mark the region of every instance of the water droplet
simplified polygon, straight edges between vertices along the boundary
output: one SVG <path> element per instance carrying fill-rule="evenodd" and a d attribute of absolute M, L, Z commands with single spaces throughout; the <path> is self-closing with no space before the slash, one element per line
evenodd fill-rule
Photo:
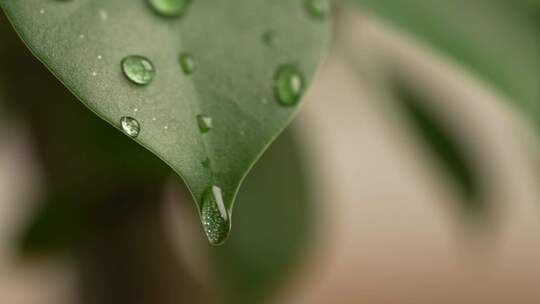
<path fill-rule="evenodd" d="M 170 17 L 178 17 L 182 15 L 186 12 L 191 0 L 148 0 L 152 8 L 158 13 L 163 16 Z"/>
<path fill-rule="evenodd" d="M 168 126 L 164 126 L 163 129 L 168 130 L 169 127 Z"/>
<path fill-rule="evenodd" d="M 155 75 L 155 70 L 153 65 L 151 61 L 145 57 L 138 55 L 131 55 L 124 58 L 121 63 L 123 72 L 126 77 L 131 81 L 136 84 L 143 85 L 148 85 L 153 79 Z"/>
<path fill-rule="evenodd" d="M 154 117 L 153 116 L 152 121 L 156 121 L 157 119 L 158 118 Z"/>
<path fill-rule="evenodd" d="M 287 106 L 291 106 L 296 104 L 299 100 L 304 90 L 304 81 L 303 77 L 296 67 L 291 65 L 283 65 L 278 68 L 274 77 L 275 85 L 275 94 L 277 99 L 280 104 Z"/>
<path fill-rule="evenodd" d="M 205 192 L 202 198 L 201 217 L 203 228 L 211 245 L 220 245 L 224 243 L 229 234 L 231 226 L 230 216 L 224 204 L 222 192 L 220 188 L 214 185 Z"/>
<path fill-rule="evenodd" d="M 122 117 L 120 121 L 122 129 L 128 136 L 135 138 L 139 135 L 140 130 L 140 126 L 137 120 L 131 117 L 125 116 L 126 117 Z"/>
<path fill-rule="evenodd" d="M 184 74 L 188 75 L 192 74 L 195 68 L 195 62 L 192 56 L 188 53 L 181 53 L 179 56 L 179 61 L 181 68 L 184 73 Z"/>
<path fill-rule="evenodd" d="M 310 16 L 311 16 L 318 19 L 325 19 L 327 16 L 330 10 L 330 6 L 328 0 L 305 0 L 305 2 L 306 8 Z"/>
<path fill-rule="evenodd" d="M 99 60 L 101 60 L 103 58 L 102 55 L 98 55 L 97 58 Z"/>
<path fill-rule="evenodd" d="M 197 115 L 197 120 L 200 132 L 202 133 L 206 133 L 210 131 L 212 129 L 213 125 L 213 120 L 210 116 L 203 114 L 199 114 L 201 115 Z"/>
<path fill-rule="evenodd" d="M 135 109 L 132 111 L 137 112 L 140 110 L 138 108 L 133 108 Z"/>
<path fill-rule="evenodd" d="M 210 168 L 210 162 L 211 164 L 210 157 L 209 159 L 208 157 L 204 159 L 201 163 L 201 165 L 205 168 Z"/>
<path fill-rule="evenodd" d="M 265 44 L 270 47 L 274 46 L 275 43 L 277 39 L 277 36 L 275 32 L 276 31 L 270 30 L 266 31 L 262 34 L 262 39 Z"/>
<path fill-rule="evenodd" d="M 40 9 L 40 14 L 44 14 L 45 12 L 45 10 L 44 9 Z"/>

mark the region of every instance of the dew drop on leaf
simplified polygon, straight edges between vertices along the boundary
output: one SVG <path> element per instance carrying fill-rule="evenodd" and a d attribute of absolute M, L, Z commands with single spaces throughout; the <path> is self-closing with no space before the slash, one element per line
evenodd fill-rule
<path fill-rule="evenodd" d="M 304 90 L 304 80 L 302 75 L 295 66 L 289 65 L 281 65 L 277 70 L 274 77 L 275 95 L 279 103 L 285 106 L 291 106 L 296 104 L 299 100 Z"/>
<path fill-rule="evenodd" d="M 319 19 L 325 19 L 327 16 L 330 10 L 330 6 L 328 0 L 305 0 L 305 4 L 308 14 L 313 17 Z"/>
<path fill-rule="evenodd" d="M 195 62 L 193 58 L 190 54 L 186 53 L 181 53 L 178 58 L 180 66 L 184 74 L 188 75 L 192 74 L 195 68 Z"/>
<path fill-rule="evenodd" d="M 211 245 L 222 245 L 229 235 L 231 225 L 229 213 L 227 211 L 223 201 L 223 197 L 221 189 L 214 185 L 205 192 L 202 199 L 201 216 L 202 225 L 205 233 Z"/>
<path fill-rule="evenodd" d="M 159 14 L 163 16 L 170 17 L 177 17 L 182 16 L 186 12 L 191 0 L 148 0 L 152 8 Z"/>
<path fill-rule="evenodd" d="M 210 131 L 212 129 L 213 125 L 213 121 L 211 117 L 207 115 L 203 114 L 199 114 L 201 115 L 197 115 L 197 120 L 200 132 L 202 133 L 206 133 Z"/>
<path fill-rule="evenodd" d="M 269 31 L 265 31 L 262 35 L 262 39 L 265 44 L 269 47 L 270 47 L 274 46 L 277 39 L 277 35 L 276 35 L 275 31 L 271 30 L 267 30 Z"/>
<path fill-rule="evenodd" d="M 121 127 L 124 133 L 133 138 L 136 138 L 139 134 L 140 130 L 140 126 L 139 122 L 135 119 L 131 117 L 127 116 L 125 116 L 120 119 Z"/>
<path fill-rule="evenodd" d="M 210 164 L 211 162 L 210 157 L 209 159 L 208 157 L 204 159 L 201 163 L 201 165 L 205 168 L 209 169 L 210 168 Z"/>
<path fill-rule="evenodd" d="M 124 58 L 121 63 L 123 72 L 126 77 L 132 82 L 139 85 L 147 85 L 152 82 L 155 75 L 155 70 L 153 65 L 151 61 L 145 57 L 138 55 L 131 55 Z"/>

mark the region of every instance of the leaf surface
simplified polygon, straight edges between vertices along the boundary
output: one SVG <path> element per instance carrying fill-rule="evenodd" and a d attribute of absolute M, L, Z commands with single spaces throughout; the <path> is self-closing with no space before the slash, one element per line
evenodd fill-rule
<path fill-rule="evenodd" d="M 244 176 L 266 148 L 290 122 L 299 106 L 285 106 L 276 101 L 275 74 L 281 65 L 292 66 L 298 70 L 305 90 L 314 74 L 327 44 L 328 28 L 326 21 L 310 16 L 302 0 L 239 0 L 219 1 L 199 0 L 189 1 L 187 9 L 181 16 L 164 16 L 152 8 L 151 2 L 142 0 L 78 0 L 74 1 L 32 0 L 18 1 L 0 0 L 1 6 L 23 40 L 35 55 L 89 108 L 102 118 L 118 128 L 122 117 L 133 117 L 139 123 L 140 131 L 135 140 L 161 158 L 184 179 L 200 208 L 203 195 L 212 185 L 221 188 L 225 206 L 230 210 Z M 122 60 L 129 55 L 145 56 L 152 64 L 156 74 L 148 85 L 135 84 L 124 75 L 121 64 Z M 200 127 L 200 115 L 210 119 L 210 131 Z M 191 62 L 185 62 L 185 54 L 189 54 Z"/>

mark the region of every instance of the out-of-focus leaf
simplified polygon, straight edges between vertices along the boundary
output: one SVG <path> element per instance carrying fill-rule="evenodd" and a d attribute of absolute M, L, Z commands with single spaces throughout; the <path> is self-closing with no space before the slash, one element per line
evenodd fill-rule
<path fill-rule="evenodd" d="M 33 57 L 4 18 L 0 18 L 0 86 L 4 87 L 5 105 L 9 114 L 24 122 L 34 145 L 35 153 L 42 168 L 46 188 L 45 195 L 38 199 L 39 205 L 32 215 L 26 227 L 21 227 L 19 243 L 21 251 L 27 255 L 62 253 L 71 253 L 80 244 L 85 242 L 86 233 L 91 231 L 88 226 L 105 215 L 100 213 L 105 201 L 111 203 L 110 193 L 123 191 L 136 192 L 145 187 L 159 188 L 173 172 L 154 155 L 107 124 L 103 123 L 98 117 L 89 111 Z M 114 205 L 121 205 L 118 200 Z M 33 84 L 30 90 L 28 83 Z"/>
<path fill-rule="evenodd" d="M 182 1 L 188 8 L 178 16 L 161 16 L 171 5 L 170 1 L 153 10 L 151 5 L 160 1 L 106 0 L 52 1 L 48 0 L 0 0 L 0 4 L 21 37 L 36 56 L 89 108 L 111 124 L 120 128 L 121 117 L 133 117 L 139 122 L 140 132 L 135 140 L 161 158 L 182 177 L 201 208 L 203 195 L 213 184 L 221 188 L 225 205 L 230 210 L 242 180 L 259 156 L 295 115 L 298 106 L 284 106 L 275 100 L 276 83 L 275 78 L 281 65 L 293 66 L 302 76 L 280 82 L 282 86 L 295 88 L 306 87 L 312 78 L 326 46 L 328 27 L 324 20 L 310 16 L 303 0 L 278 0 Z M 122 74 L 121 62 L 127 55 L 143 55 L 153 63 L 156 72 L 152 83 L 145 86 L 133 84 Z M 179 58 L 184 53 L 190 53 L 196 66 L 192 74 L 183 73 Z M 200 132 L 197 116 L 203 114 L 211 116 L 213 128 L 208 132 Z M 269 30 L 273 31 L 277 38 L 272 46 L 265 44 L 261 36 Z M 23 81 L 9 77 L 11 81 Z M 28 88 L 33 83 L 25 82 Z"/>
<path fill-rule="evenodd" d="M 413 34 L 463 65 L 512 99 L 540 126 L 540 7 L 537 0 L 524 0 L 514 1 L 500 0 L 352 0 L 370 11 L 392 22 L 400 28 Z"/>
<path fill-rule="evenodd" d="M 194 303 L 208 304 L 217 302 L 206 300 L 213 296 L 194 278 L 185 263 L 178 256 L 164 227 L 160 199 L 163 188 L 145 184 L 140 184 L 131 189 L 117 189 L 102 199 L 102 205 L 97 209 L 89 222 L 88 239 L 81 245 L 76 257 L 79 299 L 78 303 L 85 304 L 149 303 L 156 304 Z"/>
<path fill-rule="evenodd" d="M 59 193 L 52 193 L 45 196 L 47 198 L 40 205 L 37 211 L 30 220 L 29 224 L 23 228 L 19 241 L 18 248 L 23 255 L 47 255 L 61 253 L 73 252 L 85 238 L 82 231 L 87 224 L 84 217 L 87 215 L 81 206 L 75 203 L 77 200 L 75 195 L 71 197 L 63 191 Z"/>
<path fill-rule="evenodd" d="M 299 262 L 310 238 L 310 230 L 313 218 L 313 203 L 310 195 L 305 160 L 302 156 L 297 142 L 291 132 L 285 132 L 254 167 L 238 196 L 239 207 L 236 214 L 236 224 L 230 239 L 223 247 L 215 249 L 215 260 L 228 293 L 228 303 L 242 304 L 246 303 L 261 303 L 294 268 L 295 262 Z"/>
<path fill-rule="evenodd" d="M 473 215 L 485 215 L 486 211 L 486 206 L 482 196 L 482 192 L 481 183 L 478 178 L 475 168 L 462 145 L 456 138 L 456 136 L 437 114 L 428 107 L 430 103 L 417 91 L 402 83 L 398 82 L 395 86 L 395 97 L 409 120 L 412 126 L 423 139 L 432 156 L 437 160 L 444 172 L 454 183 L 460 191 L 463 199 L 461 201 L 465 203 L 462 209 Z"/>

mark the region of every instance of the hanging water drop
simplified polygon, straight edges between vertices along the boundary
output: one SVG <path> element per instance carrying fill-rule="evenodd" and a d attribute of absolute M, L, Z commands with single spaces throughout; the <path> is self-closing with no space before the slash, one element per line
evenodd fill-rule
<path fill-rule="evenodd" d="M 124 58 L 121 63 L 123 72 L 126 77 L 131 81 L 136 84 L 141 85 L 147 85 L 152 82 L 155 75 L 155 70 L 153 65 L 151 61 L 145 57 L 138 55 L 131 55 Z"/>
<path fill-rule="evenodd" d="M 202 133 L 206 133 L 210 131 L 212 129 L 213 125 L 213 121 L 211 117 L 207 115 L 203 114 L 199 114 L 201 115 L 197 115 L 197 120 L 200 132 Z"/>
<path fill-rule="evenodd" d="M 291 106 L 296 104 L 299 100 L 304 90 L 304 80 L 302 75 L 295 66 L 289 65 L 281 65 L 277 70 L 274 77 L 275 85 L 275 94 L 278 102 L 286 106 Z"/>
<path fill-rule="evenodd" d="M 201 214 L 202 226 L 211 245 L 222 245 L 227 238 L 229 234 L 231 226 L 230 216 L 224 204 L 222 191 L 218 186 L 213 185 L 205 192 L 202 198 Z"/>
<path fill-rule="evenodd" d="M 305 0 L 305 4 L 308 14 L 313 17 L 319 19 L 325 19 L 327 16 L 330 10 L 330 6 L 328 0 Z"/>
<path fill-rule="evenodd" d="M 140 126 L 139 122 L 135 119 L 131 117 L 127 116 L 123 117 L 122 117 L 120 121 L 121 127 L 124 132 L 124 133 L 133 138 L 136 138 L 139 134 L 140 130 Z"/>
<path fill-rule="evenodd" d="M 186 12 L 191 0 L 148 0 L 152 8 L 159 14 L 166 17 L 177 17 L 182 16 Z"/>
<path fill-rule="evenodd" d="M 184 74 L 188 75 L 192 74 L 195 68 L 195 62 L 193 58 L 190 54 L 186 53 L 181 53 L 178 58 L 180 66 Z"/>

